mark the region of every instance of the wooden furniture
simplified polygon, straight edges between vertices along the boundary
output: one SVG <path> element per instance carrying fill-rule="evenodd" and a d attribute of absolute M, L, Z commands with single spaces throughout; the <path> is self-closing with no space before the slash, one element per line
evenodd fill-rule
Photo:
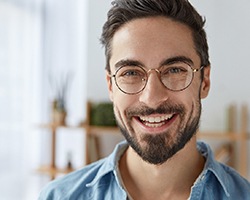
<path fill-rule="evenodd" d="M 215 140 L 223 142 L 224 141 L 228 142 L 233 148 L 233 150 L 228 149 L 228 151 L 232 151 L 232 153 L 237 154 L 235 156 L 236 158 L 233 160 L 237 160 L 238 166 L 235 165 L 235 162 L 233 167 L 244 177 L 247 177 L 248 171 L 248 148 L 247 144 L 250 138 L 250 135 L 247 133 L 248 111 L 246 104 L 241 107 L 240 118 L 240 127 L 238 131 L 237 128 L 237 121 L 236 116 L 237 116 L 235 104 L 229 107 L 228 120 L 228 131 L 224 132 L 202 132 L 198 133 L 198 138 L 202 139 Z M 225 150 L 224 146 L 221 147 Z M 218 151 L 219 154 L 222 151 Z M 215 155 L 215 157 L 220 155 Z M 229 156 L 234 156 L 233 154 Z"/>
<path fill-rule="evenodd" d="M 116 134 L 119 132 L 117 127 L 95 126 L 90 126 L 90 115 L 91 105 L 88 101 L 87 108 L 87 118 L 84 123 L 77 127 L 66 126 L 62 126 L 57 124 L 50 124 L 40 125 L 39 127 L 44 129 L 49 129 L 52 138 L 51 143 L 51 161 L 49 166 L 42 166 L 37 170 L 41 173 L 49 175 L 53 180 L 57 174 L 67 173 L 71 171 L 67 169 L 58 169 L 55 162 L 56 158 L 56 137 L 58 128 L 63 127 L 69 129 L 81 128 L 86 134 L 85 146 L 86 158 L 84 165 L 92 162 L 98 158 L 98 152 L 99 152 L 97 136 L 105 133 Z M 229 117 L 229 122 L 228 131 L 224 132 L 200 132 L 197 134 L 199 139 L 204 139 L 220 141 L 226 141 L 230 144 L 233 144 L 233 149 L 229 150 L 235 152 L 235 144 L 238 143 L 239 150 L 236 157 L 239 159 L 239 165 L 237 169 L 243 177 L 247 177 L 248 166 L 247 165 L 247 154 L 248 152 L 247 147 L 247 143 L 250 137 L 247 133 L 247 124 L 248 120 L 247 113 L 247 107 L 243 106 L 241 110 L 241 124 L 239 132 L 236 129 L 235 116 L 236 116 L 234 107 L 230 112 Z M 217 156 L 224 156 L 223 152 L 228 151 L 227 147 L 220 150 Z M 90 150 L 97 152 L 96 158 L 92 158 Z"/>
<path fill-rule="evenodd" d="M 89 164 L 90 163 L 98 159 L 99 159 L 99 147 L 97 137 L 101 134 L 117 134 L 119 128 L 115 127 L 101 126 L 96 126 L 90 125 L 90 120 L 91 104 L 89 101 L 87 104 L 87 114 L 86 121 L 79 126 L 70 126 L 51 123 L 49 124 L 43 124 L 39 125 L 39 128 L 44 129 L 48 129 L 50 134 L 51 134 L 51 160 L 49 165 L 47 166 L 40 166 L 37 171 L 43 174 L 45 174 L 49 175 L 51 179 L 53 179 L 59 174 L 65 174 L 70 172 L 74 169 L 61 169 L 57 168 L 56 163 L 56 158 L 57 154 L 56 150 L 57 140 L 57 133 L 59 128 L 73 129 L 82 129 L 83 134 L 86 133 L 86 136 L 84 148 L 85 154 L 86 152 L 85 159 L 83 165 Z M 92 151 L 94 151 L 96 155 L 93 155 Z"/>
<path fill-rule="evenodd" d="M 39 172 L 43 174 L 47 174 L 48 175 L 53 179 L 55 178 L 57 174 L 64 174 L 68 173 L 72 171 L 72 169 L 60 169 L 56 167 L 56 151 L 57 137 L 57 133 L 58 129 L 64 127 L 64 128 L 73 129 L 78 127 L 71 127 L 64 125 L 56 124 L 50 123 L 52 124 L 43 124 L 39 125 L 39 128 L 43 129 L 47 129 L 49 130 L 49 134 L 51 134 L 51 143 L 50 147 L 51 155 L 51 160 L 49 165 L 47 166 L 41 166 L 36 170 Z"/>
<path fill-rule="evenodd" d="M 203 139 L 226 141 L 227 141 L 230 143 L 234 143 L 238 142 L 239 144 L 239 154 L 238 152 L 239 158 L 239 164 L 238 168 L 237 166 L 235 167 L 238 172 L 244 177 L 247 177 L 248 168 L 247 165 L 247 156 L 248 152 L 247 147 L 247 143 L 250 138 L 246 133 L 246 132 L 235 133 L 231 132 L 201 132 L 198 134 L 198 138 Z"/>

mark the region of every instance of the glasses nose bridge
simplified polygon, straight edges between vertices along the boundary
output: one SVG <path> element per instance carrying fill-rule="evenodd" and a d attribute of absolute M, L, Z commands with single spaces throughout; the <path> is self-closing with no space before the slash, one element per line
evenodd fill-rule
<path fill-rule="evenodd" d="M 146 71 L 145 70 L 147 77 L 146 78 L 145 87 L 146 85 L 147 84 L 149 79 L 149 75 L 154 71 L 156 72 L 156 75 L 161 83 L 162 83 L 161 76 L 161 71 L 159 69 L 155 68 L 156 69 L 150 69 Z M 154 77 L 150 77 L 153 78 L 154 80 Z"/>
<path fill-rule="evenodd" d="M 150 70 L 146 71 L 147 75 L 147 79 L 149 76 L 151 72 L 152 74 L 152 71 L 155 71 L 158 75 L 159 79 L 160 77 L 160 75 L 161 73 L 159 69 L 148 69 Z"/>

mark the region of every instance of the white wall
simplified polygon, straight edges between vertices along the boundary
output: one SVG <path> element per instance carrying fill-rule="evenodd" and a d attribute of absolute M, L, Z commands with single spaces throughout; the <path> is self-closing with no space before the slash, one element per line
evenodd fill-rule
<path fill-rule="evenodd" d="M 105 64 L 104 49 L 100 43 L 99 39 L 101 35 L 102 30 L 102 26 L 106 20 L 106 13 L 109 8 L 111 0 L 102 1 L 100 6 L 100 0 L 89 0 L 89 15 L 88 38 L 88 54 L 87 59 L 88 57 L 87 76 L 87 98 L 91 100 L 96 101 L 109 100 L 108 95 L 108 91 L 106 87 L 105 72 Z"/>
<path fill-rule="evenodd" d="M 222 130 L 225 128 L 226 108 L 230 103 L 237 103 L 239 107 L 241 104 L 246 103 L 250 108 L 250 87 L 249 80 L 250 70 L 248 62 L 250 41 L 249 34 L 250 36 L 250 11 L 249 13 L 250 5 L 250 1 L 244 0 L 239 2 L 231 0 L 215 1 L 216 0 L 208 1 L 203 1 L 193 0 L 194 5 L 196 5 L 197 9 L 206 16 L 207 22 L 206 28 L 210 47 L 210 52 L 212 71 L 212 86 L 210 94 L 207 100 L 204 101 L 204 108 L 202 128 L 205 129 L 217 129 Z"/>
<path fill-rule="evenodd" d="M 212 85 L 210 95 L 203 102 L 203 113 L 201 127 L 202 130 L 224 130 L 226 125 L 226 109 L 229 104 L 234 103 L 240 104 L 246 103 L 250 106 L 250 88 L 248 78 L 250 74 L 250 69 L 247 58 L 250 56 L 250 25 L 250 1 L 244 0 L 239 2 L 232 0 L 223 0 L 219 1 L 213 0 L 207 1 L 191 0 L 192 3 L 202 15 L 207 19 L 206 28 L 210 50 L 210 57 L 212 69 L 211 77 Z M 87 81 L 88 85 L 87 94 L 88 98 L 98 101 L 108 99 L 104 71 L 105 64 L 104 51 L 101 47 L 99 40 L 103 23 L 106 19 L 106 13 L 109 7 L 111 0 L 103 1 L 100 7 L 100 1 L 96 0 L 90 0 L 89 7 L 90 12 L 89 17 L 90 22 L 88 36 L 88 62 Z"/>

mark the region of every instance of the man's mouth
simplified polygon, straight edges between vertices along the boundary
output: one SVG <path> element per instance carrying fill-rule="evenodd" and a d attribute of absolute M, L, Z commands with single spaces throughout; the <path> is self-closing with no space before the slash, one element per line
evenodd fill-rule
<path fill-rule="evenodd" d="M 172 120 L 170 119 L 173 119 L 175 115 L 176 114 L 166 114 L 168 115 L 155 116 L 157 117 L 149 116 L 138 116 L 138 118 L 137 119 L 146 126 L 148 127 L 155 128 L 160 127 L 166 124 Z"/>

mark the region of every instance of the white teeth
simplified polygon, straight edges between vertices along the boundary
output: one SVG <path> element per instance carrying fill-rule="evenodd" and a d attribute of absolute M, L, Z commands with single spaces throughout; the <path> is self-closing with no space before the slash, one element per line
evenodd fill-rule
<path fill-rule="evenodd" d="M 158 124 L 154 123 L 147 123 L 146 121 L 145 125 L 149 127 L 156 128 L 161 126 L 165 124 L 165 122 L 157 123 Z"/>
<path fill-rule="evenodd" d="M 157 123 L 164 122 L 164 121 L 169 119 L 172 118 L 173 114 L 169 115 L 166 115 L 158 117 L 151 117 L 141 116 L 140 119 L 145 122 L 152 123 Z"/>

